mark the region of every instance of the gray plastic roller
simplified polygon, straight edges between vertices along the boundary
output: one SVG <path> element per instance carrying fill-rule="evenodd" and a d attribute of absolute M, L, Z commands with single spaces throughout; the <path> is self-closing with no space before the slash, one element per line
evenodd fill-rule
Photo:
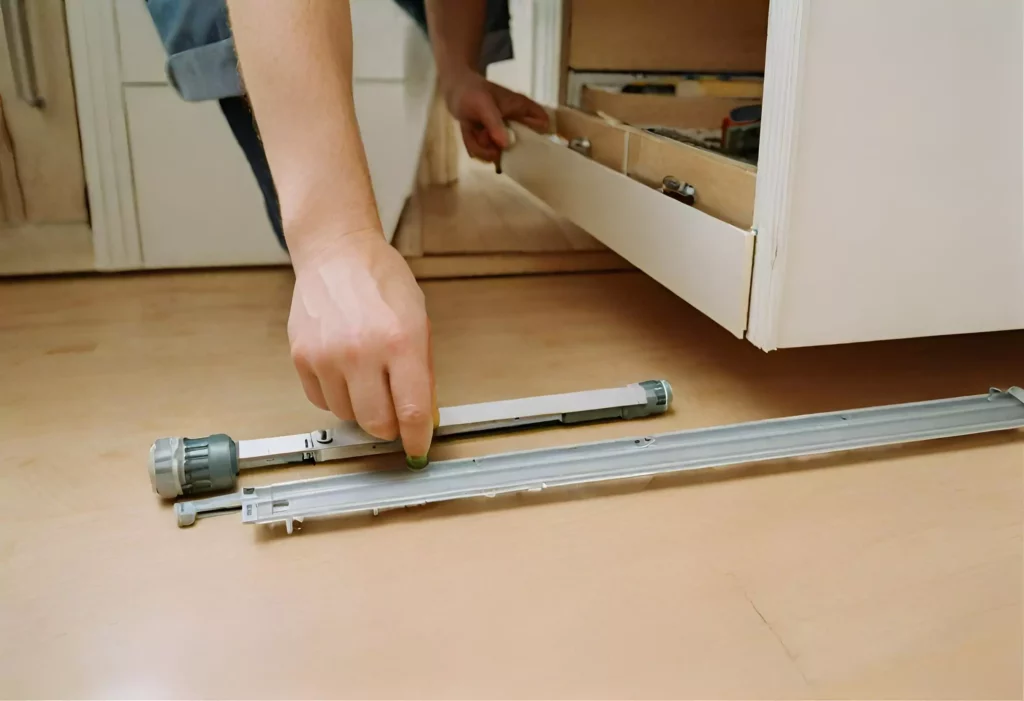
<path fill-rule="evenodd" d="M 197 439 L 181 438 L 163 438 L 156 440 L 150 450 L 149 471 L 152 486 L 161 497 L 169 498 L 230 488 L 235 485 L 238 472 L 238 449 L 234 440 L 222 433 Z"/>

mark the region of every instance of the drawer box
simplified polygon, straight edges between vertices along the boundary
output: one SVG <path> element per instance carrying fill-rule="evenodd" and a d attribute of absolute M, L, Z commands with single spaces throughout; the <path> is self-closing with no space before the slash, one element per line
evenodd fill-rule
<path fill-rule="evenodd" d="M 580 107 L 584 112 L 592 114 L 604 113 L 619 120 L 638 126 L 660 126 L 693 129 L 709 129 L 719 130 L 726 116 L 737 107 L 761 104 L 761 98 L 698 96 L 684 96 L 625 93 L 597 87 L 583 86 Z"/>
<path fill-rule="evenodd" d="M 542 135 L 514 123 L 515 143 L 502 158 L 502 170 L 528 191 L 740 338 L 746 329 L 755 236 L 751 230 L 757 169 L 719 155 L 591 116 L 567 107 L 551 111 L 555 135 Z M 696 206 L 685 205 L 656 189 L 667 174 L 694 185 L 697 192 Z M 578 138 L 587 138 L 591 144 L 589 157 L 568 148 L 565 142 Z"/>
<path fill-rule="evenodd" d="M 567 3 L 570 27 L 567 55 L 568 67 L 574 70 L 605 71 L 679 71 L 717 73 L 764 73 L 770 0 L 630 0 L 572 0 Z"/>

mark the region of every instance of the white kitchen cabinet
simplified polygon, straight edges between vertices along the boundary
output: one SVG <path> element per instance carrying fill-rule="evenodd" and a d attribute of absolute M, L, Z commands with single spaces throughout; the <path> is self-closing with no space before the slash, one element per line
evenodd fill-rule
<path fill-rule="evenodd" d="M 786 202 L 766 203 L 754 226 L 773 227 L 773 263 L 754 293 L 765 300 L 756 320 L 762 343 L 784 347 L 888 338 L 1024 328 L 1024 4 L 1019 0 L 817 0 L 805 4 L 793 112 L 794 136 L 786 151 L 789 170 L 783 174 Z M 776 223 L 767 217 L 774 206 L 784 206 Z"/>
<path fill-rule="evenodd" d="M 557 31 L 548 31 L 549 42 L 568 42 L 548 55 L 563 55 L 554 139 L 516 127 L 518 142 L 505 156 L 505 171 L 519 183 L 734 334 L 764 349 L 1024 328 L 1024 2 L 1016 0 L 681 0 L 670 9 L 656 0 L 573 0 L 564 2 Z M 666 124 L 706 131 L 736 104 L 763 100 L 763 119 L 756 167 L 642 129 Z M 607 88 L 617 80 L 672 83 L 666 74 L 733 74 L 730 82 L 682 80 L 671 95 L 623 93 Z M 668 174 L 696 187 L 696 203 L 691 207 L 656 191 Z M 599 90 L 605 115 L 582 114 L 587 90 Z M 568 140 L 588 138 L 590 156 L 571 151 Z M 744 82 L 763 72 L 763 86 L 746 95 Z"/>
<path fill-rule="evenodd" d="M 503 172 L 733 334 L 765 349 L 1024 328 L 1024 0 L 678 0 L 669 6 L 660 0 L 532 0 L 532 92 L 550 104 L 556 135 L 540 135 L 515 124 L 516 142 L 503 158 Z M 255 183 L 216 106 L 184 104 L 165 81 L 161 48 L 140 0 L 65 0 L 95 267 L 103 270 L 281 263 Z M 414 180 L 435 78 L 425 39 L 390 0 L 354 0 L 356 100 L 382 220 L 392 232 Z M 704 140 L 735 106 L 763 104 L 759 151 L 755 164 L 645 130 L 662 125 Z M 687 205 L 658 191 L 668 175 L 695 187 L 695 202 Z M 623 93 L 614 87 L 624 79 L 675 85 L 670 94 Z M 590 140 L 587 156 L 568 147 L 578 138 Z M 65 261 L 49 269 L 75 269 Z"/>

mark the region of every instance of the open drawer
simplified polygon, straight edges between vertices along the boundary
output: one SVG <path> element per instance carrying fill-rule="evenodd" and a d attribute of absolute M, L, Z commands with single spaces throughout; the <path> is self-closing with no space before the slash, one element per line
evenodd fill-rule
<path fill-rule="evenodd" d="M 554 134 L 539 134 L 519 124 L 511 125 L 516 141 L 503 155 L 501 169 L 532 194 L 740 338 L 746 329 L 754 248 L 753 218 L 756 166 L 563 106 L 551 112 Z M 661 192 L 661 184 L 666 175 L 693 186 L 697 195 L 692 206 Z M 588 155 L 568 145 L 578 138 L 589 141 Z"/>

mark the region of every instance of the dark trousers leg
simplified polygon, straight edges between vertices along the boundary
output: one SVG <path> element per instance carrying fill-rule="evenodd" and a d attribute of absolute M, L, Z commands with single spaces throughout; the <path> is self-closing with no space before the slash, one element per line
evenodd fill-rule
<path fill-rule="evenodd" d="M 279 203 L 275 187 L 265 153 L 258 132 L 253 114 L 246 97 L 231 97 L 219 101 L 220 107 L 238 143 L 245 155 L 262 193 L 267 214 L 280 245 L 287 251 L 287 246 L 284 238 Z"/>

